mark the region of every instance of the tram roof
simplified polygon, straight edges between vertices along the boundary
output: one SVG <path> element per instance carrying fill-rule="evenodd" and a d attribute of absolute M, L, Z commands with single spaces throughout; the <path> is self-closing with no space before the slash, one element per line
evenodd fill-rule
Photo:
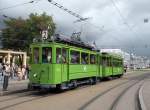
<path fill-rule="evenodd" d="M 44 44 L 52 42 L 57 43 L 66 44 L 70 46 L 73 46 L 82 48 L 94 51 L 100 51 L 98 50 L 91 45 L 82 41 L 74 40 L 66 37 L 60 36 L 62 35 L 58 35 L 54 37 L 54 38 L 41 41 L 43 40 L 39 39 L 35 39 L 37 40 L 32 44 L 39 44 L 43 43 L 41 44 L 45 43 Z"/>

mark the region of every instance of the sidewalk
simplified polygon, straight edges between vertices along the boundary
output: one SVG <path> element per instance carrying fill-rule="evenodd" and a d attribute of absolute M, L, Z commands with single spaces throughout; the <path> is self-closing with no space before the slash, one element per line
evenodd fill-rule
<path fill-rule="evenodd" d="M 144 106 L 145 110 L 150 110 L 150 79 L 146 81 L 145 82 L 143 86 L 142 93 L 143 102 L 145 107 Z"/>
<path fill-rule="evenodd" d="M 27 87 L 29 80 L 20 80 L 22 81 L 15 80 L 11 80 L 10 78 L 8 88 L 7 90 L 9 91 L 4 91 L 2 90 L 3 86 L 3 82 L 4 81 L 0 80 L 0 96 L 3 95 L 5 95 L 18 92 L 26 91 L 27 89 Z"/>

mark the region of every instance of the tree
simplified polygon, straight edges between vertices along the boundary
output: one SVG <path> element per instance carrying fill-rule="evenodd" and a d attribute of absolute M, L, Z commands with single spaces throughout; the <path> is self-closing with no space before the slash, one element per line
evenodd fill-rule
<path fill-rule="evenodd" d="M 2 42 L 3 48 L 9 49 L 22 50 L 28 50 L 29 45 L 33 40 L 33 38 L 37 38 L 42 36 L 41 35 L 42 30 L 44 30 L 48 29 L 48 33 L 49 37 L 53 35 L 55 31 L 55 24 L 51 16 L 46 15 L 46 13 L 40 14 L 40 15 L 36 13 L 35 14 L 31 13 L 33 14 L 30 14 L 28 19 L 24 19 L 20 17 L 15 19 L 8 19 L 4 21 L 6 25 L 6 28 L 2 30 L 2 37 L 3 35 Z"/>

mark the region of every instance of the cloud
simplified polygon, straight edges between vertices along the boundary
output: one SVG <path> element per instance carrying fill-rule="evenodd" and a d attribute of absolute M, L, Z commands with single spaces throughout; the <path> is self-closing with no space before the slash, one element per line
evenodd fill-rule
<path fill-rule="evenodd" d="M 121 48 L 128 51 L 132 51 L 140 55 L 146 55 L 150 56 L 150 52 L 148 52 L 150 39 L 149 34 L 150 25 L 149 23 L 145 24 L 143 21 L 144 18 L 150 18 L 150 13 L 149 15 L 150 6 L 149 8 L 150 1 L 148 0 L 131 0 L 133 1 L 125 0 L 120 1 L 118 0 L 113 0 L 115 3 L 116 7 L 112 4 L 111 0 L 93 0 L 95 1 L 87 0 L 82 1 L 80 0 L 54 0 L 57 2 L 61 4 L 65 7 L 79 14 L 84 17 L 90 17 L 90 18 L 87 22 L 77 23 L 73 23 L 78 19 L 70 15 L 66 12 L 63 11 L 49 3 L 47 0 L 40 0 L 42 1 L 35 3 L 37 4 L 30 4 L 3 11 L 0 11 L 0 19 L 2 18 L 3 20 L 2 14 L 5 14 L 12 17 L 17 17 L 21 16 L 25 18 L 27 18 L 30 13 L 36 13 L 34 12 L 40 13 L 45 12 L 49 15 L 53 16 L 54 20 L 56 23 L 57 28 L 57 32 L 68 35 L 68 36 L 72 34 L 74 32 L 82 31 L 82 35 L 81 36 L 83 40 L 87 42 L 89 41 L 91 42 L 96 41 L 96 42 L 99 47 L 102 46 L 106 46 L 110 47 Z M 21 3 L 26 2 L 26 0 L 12 0 L 14 1 L 8 0 L 1 0 L 0 3 L 0 8 L 6 7 Z M 1 29 L 4 25 L 1 20 L 0 25 Z M 120 11 L 121 15 L 119 13 Z M 117 7 L 118 9 L 115 8 Z M 147 46 L 144 45 L 149 45 Z"/>

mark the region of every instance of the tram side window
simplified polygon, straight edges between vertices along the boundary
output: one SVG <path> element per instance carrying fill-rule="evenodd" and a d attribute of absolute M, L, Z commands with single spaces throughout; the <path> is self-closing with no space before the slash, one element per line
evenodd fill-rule
<path fill-rule="evenodd" d="M 67 55 L 68 57 L 67 53 L 67 49 L 63 48 L 62 51 L 62 63 L 67 63 Z"/>
<path fill-rule="evenodd" d="M 88 53 L 83 53 L 82 51 L 81 56 L 81 63 L 84 64 L 88 64 L 89 62 L 89 60 Z"/>
<path fill-rule="evenodd" d="M 107 66 L 110 66 L 110 58 L 108 56 L 107 61 Z"/>
<path fill-rule="evenodd" d="M 110 61 L 108 57 L 106 57 L 106 66 L 110 66 Z"/>
<path fill-rule="evenodd" d="M 39 63 L 39 48 L 34 48 L 33 51 L 33 61 L 35 64 Z"/>
<path fill-rule="evenodd" d="M 116 67 L 120 66 L 119 65 L 119 61 L 117 59 L 116 63 Z"/>
<path fill-rule="evenodd" d="M 93 54 L 91 54 L 90 57 L 90 64 L 96 64 L 96 56 Z"/>
<path fill-rule="evenodd" d="M 113 65 L 113 61 L 111 57 L 110 59 L 110 65 L 112 68 Z"/>
<path fill-rule="evenodd" d="M 115 67 L 116 66 L 115 62 L 117 61 L 113 59 L 113 66 Z"/>
<path fill-rule="evenodd" d="M 116 59 L 114 62 L 114 66 L 117 67 L 118 65 L 118 63 Z"/>
<path fill-rule="evenodd" d="M 80 52 L 71 50 L 70 52 L 70 56 L 71 60 L 70 63 L 75 64 L 80 64 Z"/>
<path fill-rule="evenodd" d="M 50 47 L 43 47 L 42 50 L 42 63 L 52 63 L 52 48 Z"/>
<path fill-rule="evenodd" d="M 62 59 L 61 52 L 61 48 L 56 48 L 56 63 L 59 64 L 61 63 Z"/>
<path fill-rule="evenodd" d="M 102 65 L 103 65 L 103 61 L 101 56 L 99 56 L 99 64 Z"/>
<path fill-rule="evenodd" d="M 103 66 L 107 66 L 107 57 L 103 57 L 102 60 Z"/>
<path fill-rule="evenodd" d="M 122 67 L 123 63 L 124 62 L 120 61 L 120 67 Z"/>
<path fill-rule="evenodd" d="M 67 50 L 64 48 L 62 48 L 62 54 L 61 52 L 61 48 L 57 48 L 56 51 L 56 63 L 58 64 L 63 63 L 67 63 Z"/>
<path fill-rule="evenodd" d="M 123 66 L 122 65 L 122 61 L 120 59 L 119 63 L 119 67 Z"/>

